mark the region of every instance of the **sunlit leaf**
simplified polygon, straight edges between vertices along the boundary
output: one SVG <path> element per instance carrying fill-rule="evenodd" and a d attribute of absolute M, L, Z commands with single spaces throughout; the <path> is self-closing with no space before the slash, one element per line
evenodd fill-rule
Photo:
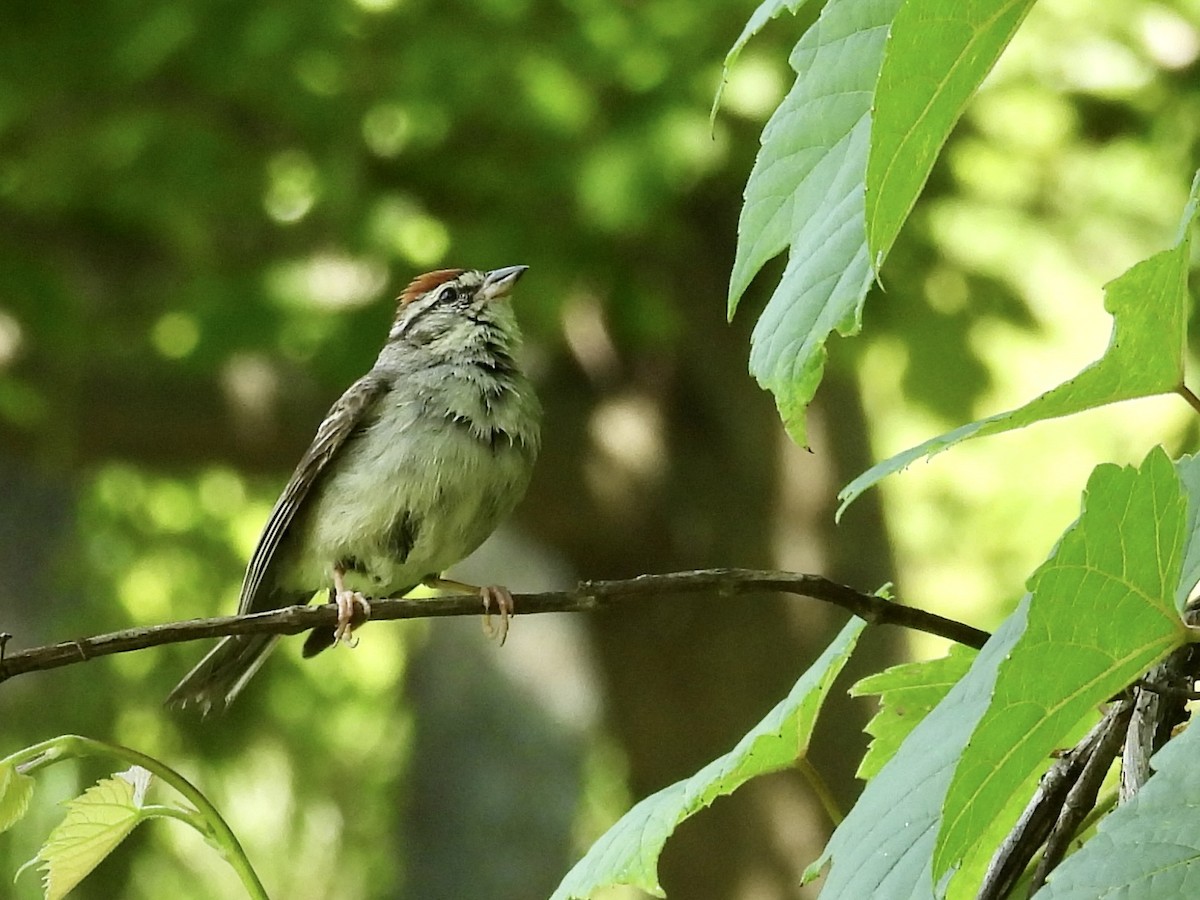
<path fill-rule="evenodd" d="M 878 266 L 889 251 L 898 232 L 925 183 L 937 155 L 970 98 L 1032 7 L 1034 0 L 905 0 L 892 21 L 878 80 L 866 180 L 866 217 L 871 256 Z"/>
<path fill-rule="evenodd" d="M 799 78 L 763 130 L 760 150 L 746 187 L 727 307 L 731 317 L 750 282 L 766 262 L 789 248 L 786 270 L 753 330 L 749 368 L 760 384 L 772 392 L 785 427 L 798 444 L 806 441 L 805 411 L 821 379 L 827 354 L 825 343 L 834 328 L 844 336 L 859 331 L 862 304 L 871 281 L 865 227 L 864 184 L 870 128 L 870 110 L 888 26 L 901 0 L 831 0 L 794 49 L 789 61 Z"/>
<path fill-rule="evenodd" d="M 1010 799 L 1029 778 L 1045 768 L 1052 750 L 1061 746 L 1082 719 L 1188 638 L 1173 601 L 1182 568 L 1187 509 L 1175 469 L 1161 448 L 1153 450 L 1139 469 L 1102 465 L 1093 472 L 1085 492 L 1081 516 L 1062 537 L 1055 553 L 1030 579 L 1031 601 L 1026 631 L 1001 664 L 993 698 L 959 761 L 947 794 L 934 862 L 935 881 L 960 864 L 948 896 L 971 896 L 979 885 L 961 883 L 963 871 L 975 873 L 994 848 L 980 839 L 1011 808 Z"/>
<path fill-rule="evenodd" d="M 1138 263 L 1105 287 L 1105 308 L 1114 318 L 1113 332 L 1105 355 L 1071 379 L 1019 408 L 967 424 L 887 459 L 851 481 L 838 495 L 841 502 L 838 517 L 855 498 L 886 476 L 901 470 L 918 458 L 933 455 L 968 438 L 992 435 L 1026 426 L 1042 420 L 1070 415 L 1111 403 L 1175 391 L 1183 382 L 1183 357 L 1187 315 L 1190 304 L 1187 279 L 1190 266 L 1191 224 L 1197 208 L 1200 174 L 1194 179 L 1175 245 Z"/>
<path fill-rule="evenodd" d="M 954 644 L 946 656 L 938 659 L 898 665 L 862 679 L 849 690 L 852 697 L 879 695 L 880 709 L 865 728 L 873 739 L 856 773 L 859 778 L 867 780 L 875 776 L 887 761 L 893 757 L 904 740 L 970 668 L 977 655 L 974 649 Z"/>
<path fill-rule="evenodd" d="M 68 802 L 66 817 L 51 833 L 38 855 L 42 862 L 46 900 L 59 900 L 71 890 L 114 850 L 143 818 L 142 807 L 150 773 L 139 767 L 133 767 L 127 772 L 102 780 L 78 797 Z"/>
<path fill-rule="evenodd" d="M 0 832 L 7 830 L 24 816 L 27 810 L 33 793 L 34 779 L 17 771 L 12 764 L 2 764 L 0 768 Z"/>
<path fill-rule="evenodd" d="M 602 836 L 572 869 L 553 894 L 552 900 L 591 897 L 597 891 L 612 885 L 632 885 L 659 897 L 665 896 L 657 877 L 657 861 L 665 842 L 681 822 L 755 776 L 788 767 L 806 753 L 817 716 L 833 682 L 845 664 L 866 622 L 853 618 L 818 659 L 799 679 L 789 694 L 728 753 L 720 757 L 688 779 L 676 783 L 639 802 Z"/>

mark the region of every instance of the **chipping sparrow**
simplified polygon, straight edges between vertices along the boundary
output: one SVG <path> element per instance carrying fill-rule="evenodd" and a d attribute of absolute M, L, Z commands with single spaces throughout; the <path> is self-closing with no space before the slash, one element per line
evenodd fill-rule
<path fill-rule="evenodd" d="M 393 326 L 371 370 L 352 385 L 331 408 L 274 507 L 249 562 L 240 594 L 239 614 L 305 603 L 325 585 L 339 610 L 338 627 L 313 629 L 305 643 L 303 654 L 310 657 L 349 635 L 355 605 L 370 610 L 363 593 L 384 597 L 403 595 L 421 583 L 442 584 L 439 573 L 476 549 L 523 497 L 539 446 L 540 404 L 515 359 L 521 339 L 511 306 L 503 301 L 527 267 L 514 266 L 486 272 L 451 269 L 431 272 L 414 279 L 400 296 Z M 254 674 L 278 638 L 269 634 L 225 637 L 170 693 L 167 703 L 224 709 Z M 486 613 L 494 602 L 501 613 L 502 641 L 513 606 L 507 589 L 491 586 L 480 589 Z"/>

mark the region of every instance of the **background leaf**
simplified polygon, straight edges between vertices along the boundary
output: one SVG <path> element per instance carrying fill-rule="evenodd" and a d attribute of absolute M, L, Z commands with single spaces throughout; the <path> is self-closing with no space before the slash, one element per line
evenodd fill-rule
<path fill-rule="evenodd" d="M 794 49 L 789 62 L 799 77 L 764 129 L 761 148 L 747 184 L 738 229 L 738 242 L 729 291 L 729 312 L 731 317 L 751 280 L 765 263 L 790 246 L 787 268 L 752 333 L 750 368 L 760 385 L 770 390 L 789 435 L 800 445 L 806 442 L 805 410 L 821 380 L 826 357 L 825 342 L 835 327 L 842 336 L 858 332 L 862 304 L 872 278 L 867 253 L 863 192 L 870 127 L 870 109 L 887 29 L 900 0 L 832 0 Z"/>
<path fill-rule="evenodd" d="M 599 889 L 615 885 L 633 885 L 659 897 L 665 896 L 657 878 L 657 864 L 663 845 L 679 824 L 723 794 L 729 794 L 750 778 L 789 766 L 806 754 L 816 718 L 831 686 L 850 655 L 866 623 L 862 619 L 852 618 L 816 661 L 798 680 L 790 693 L 728 753 L 713 761 L 687 780 L 676 783 L 642 800 L 620 819 L 569 872 L 551 899 L 589 898 Z"/>
<path fill-rule="evenodd" d="M 854 697 L 878 695 L 881 708 L 864 729 L 874 738 L 857 771 L 857 777 L 867 780 L 875 776 L 895 753 L 910 733 L 968 671 L 977 656 L 977 651 L 964 645 L 952 644 L 947 656 L 937 659 L 898 665 L 862 679 L 849 690 Z"/>
<path fill-rule="evenodd" d="M 949 896 L 971 895 L 978 884 L 967 883 L 963 873 L 977 875 L 994 848 L 981 838 L 986 832 L 1013 824 L 1005 818 L 1017 789 L 1045 767 L 1050 752 L 1062 745 L 1084 717 L 1186 639 L 1185 627 L 1173 605 L 1182 565 L 1187 510 L 1175 469 L 1160 447 L 1151 452 L 1140 469 L 1099 466 L 1089 481 L 1080 518 L 1064 535 L 1055 553 L 1030 579 L 1032 598 L 1025 632 L 1000 667 L 993 698 L 958 763 L 947 795 L 934 863 L 935 881 L 957 866 Z"/>
<path fill-rule="evenodd" d="M 970 423 L 889 458 L 860 475 L 839 492 L 838 518 L 852 501 L 884 477 L 901 470 L 922 456 L 931 456 L 969 438 L 993 435 L 1029 425 L 1039 421 L 1073 414 L 1107 404 L 1170 392 L 1182 385 L 1187 313 L 1190 303 L 1187 280 L 1190 267 L 1191 225 L 1197 208 L 1200 172 L 1193 179 L 1189 200 L 1180 223 L 1177 241 L 1172 247 L 1139 262 L 1105 287 L 1105 309 L 1115 318 L 1110 343 L 1104 355 L 1073 378 L 1019 408 Z"/>
<path fill-rule="evenodd" d="M 889 33 L 877 87 L 866 179 L 866 218 L 871 257 L 880 266 L 928 177 L 937 156 L 972 94 L 989 72 L 1033 4 L 1033 0 L 906 0 L 897 12 Z"/>

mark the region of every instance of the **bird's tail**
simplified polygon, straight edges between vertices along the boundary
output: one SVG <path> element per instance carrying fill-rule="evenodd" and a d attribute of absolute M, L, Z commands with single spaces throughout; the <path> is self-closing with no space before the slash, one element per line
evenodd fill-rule
<path fill-rule="evenodd" d="M 193 668 L 170 693 L 166 701 L 166 705 L 184 707 L 193 703 L 197 704 L 205 716 L 214 709 L 222 711 L 229 705 L 263 663 L 278 639 L 276 635 L 256 635 L 227 636 Z"/>

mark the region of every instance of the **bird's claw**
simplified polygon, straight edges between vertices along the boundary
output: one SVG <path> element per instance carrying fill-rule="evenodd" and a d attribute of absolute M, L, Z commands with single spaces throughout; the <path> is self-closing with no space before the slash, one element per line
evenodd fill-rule
<path fill-rule="evenodd" d="M 493 585 L 480 587 L 480 592 L 484 608 L 483 629 L 488 638 L 498 638 L 499 646 L 503 646 L 506 640 L 514 608 L 514 602 L 511 592 L 505 587 Z M 499 614 L 499 626 L 494 624 L 492 618 L 492 607 L 493 601 Z"/>
<path fill-rule="evenodd" d="M 336 591 L 334 599 L 338 610 L 337 624 L 334 635 L 334 643 L 343 643 L 350 648 L 357 647 L 358 639 L 353 633 L 353 621 L 357 608 L 361 608 L 364 621 L 370 617 L 371 613 L 370 602 L 359 592 L 346 590 Z"/>

